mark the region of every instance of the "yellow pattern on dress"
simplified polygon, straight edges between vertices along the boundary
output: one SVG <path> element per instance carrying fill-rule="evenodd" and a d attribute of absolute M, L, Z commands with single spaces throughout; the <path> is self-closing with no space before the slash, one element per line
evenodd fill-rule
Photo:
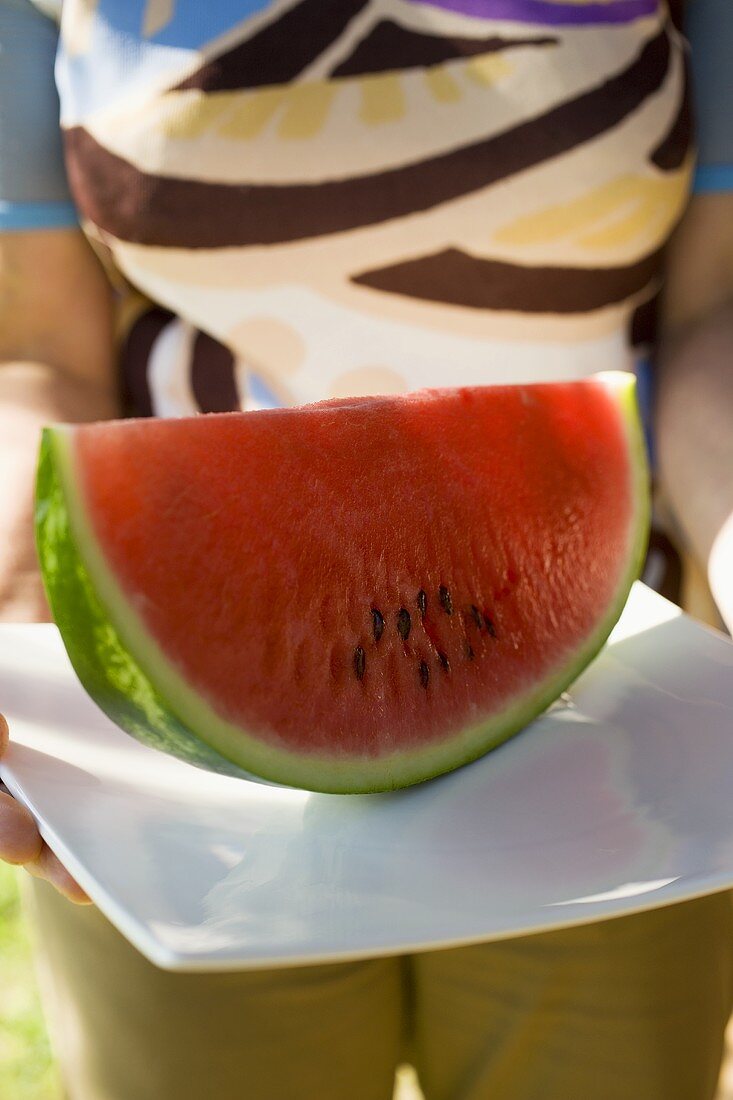
<path fill-rule="evenodd" d="M 176 0 L 147 0 L 143 18 L 142 33 L 145 38 L 149 38 L 160 32 L 172 19 L 175 12 Z"/>
<path fill-rule="evenodd" d="M 332 83 L 318 81 L 296 85 L 296 94 L 288 96 L 286 110 L 278 128 L 279 137 L 286 140 L 306 140 L 319 133 L 326 120 L 332 101 L 337 93 Z"/>
<path fill-rule="evenodd" d="M 161 134 L 167 139 L 193 139 L 201 137 L 217 122 L 221 119 L 223 114 L 230 106 L 222 97 L 215 95 L 208 95 L 202 92 L 188 93 L 184 101 L 174 95 L 167 95 L 162 102 L 163 106 L 158 122 Z"/>
<path fill-rule="evenodd" d="M 395 121 L 405 116 L 406 106 L 404 91 L 399 76 L 394 73 L 365 77 L 361 82 L 362 102 L 360 112 L 360 118 L 365 124 L 373 126 Z"/>
<path fill-rule="evenodd" d="M 622 175 L 572 201 L 553 205 L 519 218 L 495 232 L 494 239 L 498 244 L 516 246 L 534 246 L 565 239 L 587 249 L 607 249 L 628 244 L 636 238 L 663 240 L 677 219 L 688 188 L 692 164 L 688 161 L 680 170 L 662 175 Z"/>
<path fill-rule="evenodd" d="M 280 86 L 272 88 L 265 88 L 247 97 L 237 96 L 234 108 L 218 129 L 218 133 L 223 137 L 235 140 L 252 140 L 264 131 L 279 109 L 286 101 L 287 87 Z"/>
<path fill-rule="evenodd" d="M 447 68 L 436 66 L 425 71 L 425 79 L 428 87 L 435 101 L 446 103 L 455 102 L 461 99 L 462 93 L 459 85 Z"/>
<path fill-rule="evenodd" d="M 492 86 L 500 79 L 510 74 L 513 70 L 513 65 L 505 58 L 498 54 L 489 53 L 472 58 L 465 66 L 465 72 L 467 77 L 477 83 L 486 86 Z"/>

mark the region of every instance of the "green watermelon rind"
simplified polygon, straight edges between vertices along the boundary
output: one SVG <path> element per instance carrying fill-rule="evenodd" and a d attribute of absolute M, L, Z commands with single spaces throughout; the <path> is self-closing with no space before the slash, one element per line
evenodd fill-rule
<path fill-rule="evenodd" d="M 632 475 L 632 515 L 627 568 L 602 622 L 566 664 L 496 716 L 424 748 L 385 756 L 341 759 L 294 753 L 266 742 L 227 722 L 182 678 L 156 644 L 120 590 L 100 550 L 81 501 L 71 448 L 72 430 L 63 426 L 44 429 L 38 468 L 36 500 L 36 542 L 48 599 L 74 670 L 89 695 L 116 724 L 141 742 L 205 769 L 244 778 L 257 777 L 277 783 L 327 793 L 368 793 L 403 788 L 461 767 L 509 739 L 549 706 L 577 677 L 602 648 L 625 605 L 633 581 L 639 576 L 646 548 L 649 523 L 649 494 L 645 447 L 636 406 L 633 375 L 605 375 L 605 382 L 615 395 L 626 430 Z"/>

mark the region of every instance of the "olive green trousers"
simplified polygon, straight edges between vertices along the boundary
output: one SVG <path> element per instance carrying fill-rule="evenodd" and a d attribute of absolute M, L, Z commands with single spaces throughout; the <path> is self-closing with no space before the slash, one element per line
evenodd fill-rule
<path fill-rule="evenodd" d="M 415 1065 L 426 1100 L 712 1100 L 733 987 L 733 936 L 731 900 L 726 894 L 574 929 L 468 948 L 351 963 L 259 972 L 181 975 L 158 970 L 137 953 L 94 908 L 73 908 L 43 883 L 33 881 L 27 892 L 37 931 L 39 970 L 48 1022 L 70 1100 L 391 1100 L 396 1065 L 405 1060 Z"/>

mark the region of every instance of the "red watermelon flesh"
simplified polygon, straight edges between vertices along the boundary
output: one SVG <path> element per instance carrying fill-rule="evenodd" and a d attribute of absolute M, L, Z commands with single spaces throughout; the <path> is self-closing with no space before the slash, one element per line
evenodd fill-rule
<path fill-rule="evenodd" d="M 51 604 L 80 677 L 105 709 L 125 727 L 124 705 L 100 687 L 87 666 L 106 662 L 97 641 L 79 643 L 75 613 L 54 574 L 71 545 L 105 623 L 176 726 L 206 751 L 255 774 L 317 790 L 376 790 L 405 785 L 465 763 L 516 731 L 558 695 L 597 651 L 618 616 L 641 560 L 647 523 L 646 474 L 628 375 L 574 383 L 461 389 L 323 403 L 302 408 L 168 420 L 129 421 L 52 429 L 45 443 L 54 474 L 52 494 L 39 477 L 39 545 Z M 65 518 L 64 552 L 58 536 L 60 506 Z"/>

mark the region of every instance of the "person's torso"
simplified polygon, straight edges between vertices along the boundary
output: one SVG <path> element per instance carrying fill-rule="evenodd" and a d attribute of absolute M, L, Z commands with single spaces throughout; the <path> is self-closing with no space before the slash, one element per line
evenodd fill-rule
<path fill-rule="evenodd" d="M 196 0 L 66 0 L 58 75 L 70 181 L 89 234 L 106 244 L 119 271 L 158 307 L 127 344 L 132 393 L 146 412 L 166 414 L 448 385 L 563 378 L 631 365 L 633 337 L 642 338 L 659 279 L 660 252 L 686 201 L 691 165 L 684 45 L 658 0 L 301 0 L 200 3 Z"/>

